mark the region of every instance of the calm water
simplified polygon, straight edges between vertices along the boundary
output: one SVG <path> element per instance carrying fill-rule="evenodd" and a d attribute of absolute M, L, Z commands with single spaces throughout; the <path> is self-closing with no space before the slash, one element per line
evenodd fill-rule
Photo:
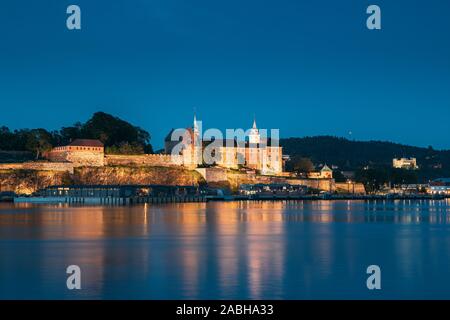
<path fill-rule="evenodd" d="M 0 204 L 0 298 L 77 299 L 93 298 L 124 299 L 281 299 L 350 298 L 367 299 L 390 298 L 450 298 L 450 200 L 444 201 L 381 201 L 252 202 L 148 205 L 128 207 L 72 207 L 64 205 L 27 205 Z M 382 290 L 375 292 L 366 288 L 366 267 L 372 264 L 380 265 L 382 275 Z M 80 266 L 82 271 L 82 290 L 66 290 L 66 266 L 74 264 Z"/>

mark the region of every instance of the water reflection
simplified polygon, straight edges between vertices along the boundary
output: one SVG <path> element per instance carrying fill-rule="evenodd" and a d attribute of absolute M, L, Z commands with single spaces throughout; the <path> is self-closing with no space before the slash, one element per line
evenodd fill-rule
<path fill-rule="evenodd" d="M 449 201 L 397 201 L 278 201 L 145 205 L 128 207 L 76 206 L 60 205 L 44 206 L 0 204 L 0 298 L 119 298 L 154 299 L 201 298 L 205 299 L 226 298 L 360 298 L 371 297 L 365 288 L 365 267 L 373 263 L 382 265 L 389 290 L 382 297 L 414 297 L 425 291 L 432 297 L 448 297 L 444 284 L 450 282 L 449 223 Z M 71 264 L 80 265 L 83 273 L 83 290 L 76 292 L 65 290 L 65 268 Z"/>

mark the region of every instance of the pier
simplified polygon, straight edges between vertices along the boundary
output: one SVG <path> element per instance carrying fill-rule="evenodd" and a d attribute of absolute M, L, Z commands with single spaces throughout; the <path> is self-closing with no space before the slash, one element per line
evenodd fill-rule
<path fill-rule="evenodd" d="M 178 203 L 218 201 L 286 201 L 321 200 L 443 200 L 447 196 L 435 194 L 393 194 L 381 195 L 335 194 L 327 193 L 313 194 L 305 193 L 306 189 L 300 187 L 282 191 L 278 190 L 271 192 L 261 192 L 246 194 L 218 194 L 197 186 L 173 186 L 151 185 L 80 185 L 78 186 L 52 186 L 44 189 L 31 196 L 14 197 L 14 203 L 21 203 L 53 204 L 60 203 L 90 205 L 120 205 Z"/>
<path fill-rule="evenodd" d="M 117 205 L 125 205 L 145 203 L 173 203 L 196 202 L 206 202 L 206 195 L 204 190 L 196 186 L 173 186 L 151 185 L 79 185 L 77 186 L 53 186 L 40 190 L 34 195 L 30 197 L 18 197 L 14 198 L 14 203 L 57 203 L 80 204 Z"/>
<path fill-rule="evenodd" d="M 420 194 L 422 195 L 365 195 L 343 194 L 315 194 L 295 195 L 283 194 L 285 195 L 275 194 L 272 195 L 268 194 L 257 194 L 255 195 L 240 195 L 218 196 L 206 196 L 206 201 L 239 201 L 243 200 L 258 201 L 291 201 L 314 200 L 443 200 L 447 198 L 446 196 L 442 195 Z"/>

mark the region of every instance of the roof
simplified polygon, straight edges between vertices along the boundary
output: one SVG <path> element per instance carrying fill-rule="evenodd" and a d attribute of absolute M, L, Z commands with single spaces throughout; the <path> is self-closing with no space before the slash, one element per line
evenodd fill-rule
<path fill-rule="evenodd" d="M 433 180 L 433 182 L 448 183 L 450 183 L 450 178 L 440 178 Z"/>
<path fill-rule="evenodd" d="M 332 172 L 332 170 L 325 164 L 321 170 L 321 171 L 325 171 Z"/>
<path fill-rule="evenodd" d="M 79 146 L 96 147 L 104 147 L 103 143 L 99 140 L 93 139 L 76 139 L 67 145 L 72 146 Z"/>

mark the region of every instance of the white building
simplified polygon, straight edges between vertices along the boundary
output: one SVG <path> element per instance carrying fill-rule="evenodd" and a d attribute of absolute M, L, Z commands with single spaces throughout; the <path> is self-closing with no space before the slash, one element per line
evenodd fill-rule
<path fill-rule="evenodd" d="M 442 178 L 434 180 L 430 183 L 428 192 L 432 194 L 446 195 L 450 195 L 450 178 Z"/>
<path fill-rule="evenodd" d="M 273 140 L 270 138 L 262 137 L 255 120 L 248 134 L 248 141 L 245 140 L 239 141 L 235 139 L 229 140 L 225 139 L 205 141 L 201 139 L 196 117 L 194 121 L 192 128 L 185 128 L 182 140 L 172 139 L 173 130 L 168 134 L 165 140 L 165 154 L 173 154 L 173 151 L 176 146 L 182 146 L 176 149 L 177 159 L 181 159 L 180 164 L 191 168 L 195 168 L 202 164 L 208 159 L 214 155 L 215 160 L 213 165 L 233 169 L 239 169 L 241 166 L 247 168 L 256 170 L 265 175 L 281 175 L 283 172 L 283 160 L 282 147 L 279 146 L 278 140 Z M 213 141 L 215 148 L 211 148 L 212 154 L 205 151 Z"/>
<path fill-rule="evenodd" d="M 419 168 L 417 164 L 416 158 L 398 158 L 400 159 L 394 158 L 393 161 L 393 166 L 394 168 L 405 169 L 410 169 L 415 170 Z"/>

